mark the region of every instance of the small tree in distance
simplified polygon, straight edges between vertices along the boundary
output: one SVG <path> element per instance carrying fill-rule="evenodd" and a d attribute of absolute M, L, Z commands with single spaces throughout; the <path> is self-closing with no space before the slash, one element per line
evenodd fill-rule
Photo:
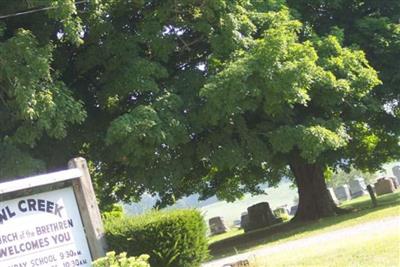
<path fill-rule="evenodd" d="M 347 172 L 344 170 L 340 169 L 335 172 L 329 169 L 325 172 L 325 178 L 326 176 L 328 186 L 334 188 L 341 185 L 345 184 L 349 184 L 354 179 L 359 177 L 364 179 L 366 184 L 373 184 L 375 181 L 377 177 L 374 173 L 364 172 L 360 170 L 353 168 L 349 168 L 351 169 Z"/>

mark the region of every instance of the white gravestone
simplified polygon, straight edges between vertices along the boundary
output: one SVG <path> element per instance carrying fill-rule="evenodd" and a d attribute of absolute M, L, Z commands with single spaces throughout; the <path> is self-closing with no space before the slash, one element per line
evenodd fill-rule
<path fill-rule="evenodd" d="M 400 183 L 400 166 L 394 166 L 392 169 L 393 174 L 397 179 L 399 185 Z"/>
<path fill-rule="evenodd" d="M 348 185 L 342 185 L 334 189 L 334 192 L 336 196 L 340 201 L 344 201 L 351 200 L 351 196 L 350 191 Z"/>
<path fill-rule="evenodd" d="M 358 177 L 351 181 L 350 180 L 349 186 L 351 194 L 351 197 L 354 198 L 364 195 L 368 192 L 366 192 L 366 187 L 364 179 L 360 177 Z"/>
<path fill-rule="evenodd" d="M 334 191 L 332 187 L 331 189 L 329 186 L 328 190 L 331 197 L 333 201 L 336 205 L 339 205 L 340 203 L 336 196 Z"/>

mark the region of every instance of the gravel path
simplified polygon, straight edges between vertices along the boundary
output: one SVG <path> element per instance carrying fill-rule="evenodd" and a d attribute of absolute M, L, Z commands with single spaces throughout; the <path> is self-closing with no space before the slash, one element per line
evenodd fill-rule
<path fill-rule="evenodd" d="M 202 267 L 221 267 L 225 264 L 236 262 L 240 260 L 249 259 L 259 256 L 264 256 L 275 253 L 309 246 L 317 244 L 321 245 L 324 242 L 332 242 L 340 239 L 349 238 L 359 235 L 373 235 L 378 234 L 384 229 L 392 229 L 400 231 L 400 216 L 393 217 L 389 217 L 382 220 L 374 221 L 333 231 L 326 233 L 318 234 L 318 235 L 291 241 L 263 248 L 240 254 L 209 262 L 203 264 Z"/>

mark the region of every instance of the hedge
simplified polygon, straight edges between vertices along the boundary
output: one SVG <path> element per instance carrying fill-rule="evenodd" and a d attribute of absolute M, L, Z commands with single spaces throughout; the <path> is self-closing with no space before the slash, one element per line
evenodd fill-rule
<path fill-rule="evenodd" d="M 115 218 L 110 217 L 105 220 L 106 237 L 110 249 L 119 252 L 126 252 L 131 256 L 146 254 L 150 255 L 149 263 L 153 267 L 195 267 L 200 265 L 208 256 L 208 248 L 206 234 L 206 226 L 202 216 L 197 210 L 177 210 L 175 211 L 153 211 L 143 215 L 127 217 Z"/>

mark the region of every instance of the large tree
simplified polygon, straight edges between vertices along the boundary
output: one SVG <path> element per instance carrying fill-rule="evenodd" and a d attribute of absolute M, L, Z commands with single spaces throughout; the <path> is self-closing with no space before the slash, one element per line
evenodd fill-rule
<path fill-rule="evenodd" d="M 266 176 L 282 172 L 288 165 L 293 175 L 299 192 L 299 207 L 295 219 L 304 220 L 333 215 L 339 211 L 333 203 L 327 191 L 323 174 L 326 167 L 339 165 L 346 161 L 357 159 L 360 153 L 367 157 L 382 145 L 396 144 L 398 137 L 382 129 L 369 127 L 372 115 L 380 110 L 379 102 L 370 93 L 373 88 L 380 83 L 374 70 L 368 65 L 363 52 L 341 46 L 341 37 L 340 33 L 319 37 L 311 34 L 308 41 L 300 41 L 297 33 L 301 26 L 297 22 L 286 18 L 285 12 L 271 15 L 277 21 L 257 40 L 253 47 L 229 63 L 204 86 L 200 94 L 206 98 L 205 113 L 212 128 L 207 129 L 208 133 L 205 145 L 209 147 L 209 160 L 213 168 L 208 176 L 211 180 L 230 182 L 234 180 L 243 181 L 242 177 L 255 177 L 253 170 L 264 171 Z M 383 140 L 378 137 L 383 135 L 387 138 Z"/>
<path fill-rule="evenodd" d="M 127 200 L 146 191 L 158 192 L 165 203 L 170 203 L 175 199 L 198 191 L 205 197 L 215 194 L 222 198 L 233 200 L 246 192 L 257 192 L 259 182 L 277 183 L 284 174 L 292 172 L 300 192 L 300 207 L 296 219 L 309 219 L 332 215 L 337 212 L 327 193 L 323 172 L 326 167 L 341 163 L 343 159 L 363 152 L 363 144 L 369 139 L 366 149 L 370 152 L 380 143 L 374 139 L 375 135 L 366 129 L 368 115 L 380 106 L 368 93 L 379 83 L 375 72 L 368 64 L 362 52 L 342 46 L 341 31 L 336 31 L 331 35 L 319 38 L 311 33 L 300 40 L 297 33 L 303 28 L 300 23 L 290 18 L 289 12 L 279 5 L 252 5 L 247 1 L 233 3 L 221 1 L 199 3 L 191 1 L 166 1 L 162 3 L 135 3 L 117 2 L 103 7 L 103 18 L 90 23 L 85 45 L 77 53 L 74 69 L 83 78 L 76 83 L 92 91 L 85 95 L 89 113 L 88 123 L 91 140 L 87 148 L 88 155 L 95 160 L 95 169 L 99 171 L 98 181 L 105 195 Z M 274 8 L 281 11 L 264 12 Z M 361 146 L 356 152 L 354 146 Z"/>
<path fill-rule="evenodd" d="M 64 165 L 67 158 L 78 152 L 90 159 L 99 194 L 105 204 L 115 199 L 129 201 L 139 197 L 144 192 L 159 193 L 164 203 L 171 203 L 177 198 L 197 192 L 206 197 L 216 194 L 231 201 L 246 192 L 259 192 L 257 185 L 263 181 L 274 185 L 285 175 L 292 173 L 300 192 L 300 207 L 296 219 L 311 219 L 335 214 L 337 210 L 327 194 L 323 172 L 325 168 L 357 161 L 374 168 L 389 157 L 398 144 L 398 135 L 387 125 L 376 119 L 395 110 L 385 111 L 379 94 L 371 94 L 380 81 L 360 50 L 344 47 L 343 33 L 338 29 L 317 35 L 308 27 L 292 19 L 282 1 L 236 1 L 214 0 L 205 1 L 187 0 L 139 1 L 115 0 L 111 1 L 94 1 L 79 5 L 81 24 L 66 25 L 69 32 L 46 16 L 33 20 L 28 14 L 22 27 L 27 27 L 37 36 L 57 44 L 53 49 L 52 68 L 74 96 L 84 102 L 87 118 L 82 126 L 69 128 L 69 135 L 59 141 L 42 138 L 37 140 L 35 148 L 26 150 L 52 168 Z M 79 46 L 61 42 L 60 38 L 73 37 L 78 44 L 81 37 L 84 43 Z M 37 27 L 41 22 L 49 27 L 45 32 Z M 66 113 L 74 114 L 81 109 L 79 105 Z M 7 28 L 18 29 L 7 25 L 19 20 L 6 20 Z M 81 121 L 82 115 L 70 122 Z"/>

